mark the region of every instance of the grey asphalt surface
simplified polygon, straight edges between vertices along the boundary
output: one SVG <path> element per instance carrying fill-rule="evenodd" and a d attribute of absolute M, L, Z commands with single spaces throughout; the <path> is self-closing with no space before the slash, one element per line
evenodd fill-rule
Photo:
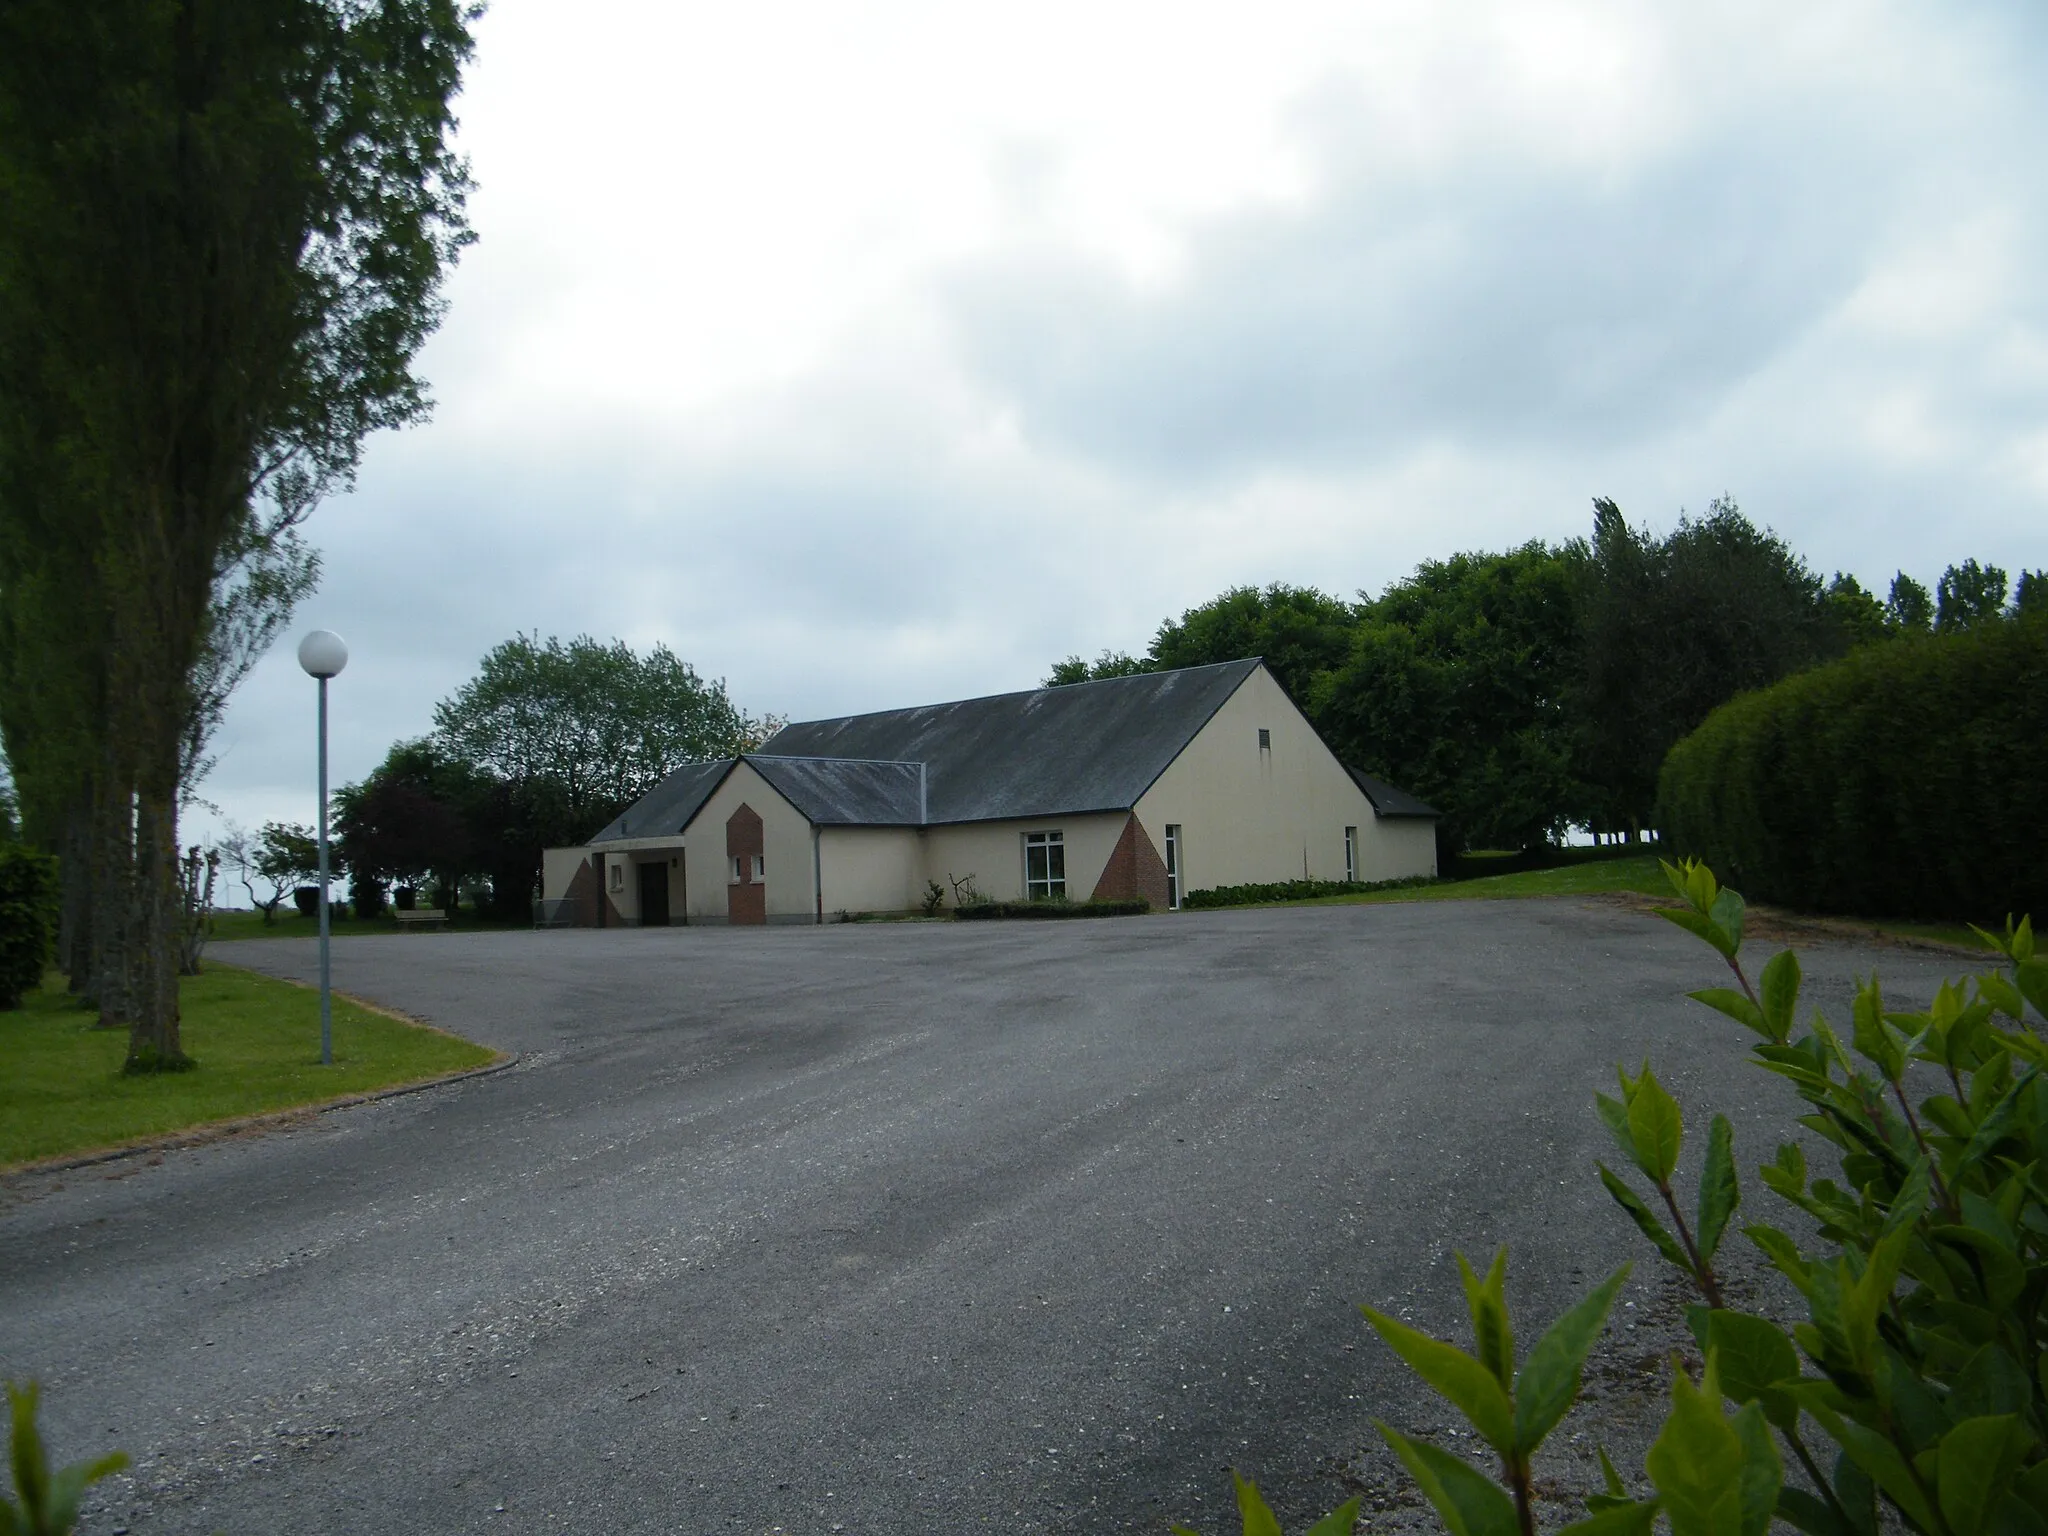
<path fill-rule="evenodd" d="M 1623 1258 L 1637 1270 L 1550 1471 L 1560 1495 L 1584 1484 L 1595 1437 L 1619 1449 L 1652 1417 L 1680 1297 L 1591 1175 L 1604 1147 L 1590 1095 L 1647 1055 L 1700 1126 L 1711 1109 L 1734 1118 L 1743 1167 L 1762 1161 L 1791 1112 L 1789 1090 L 1747 1064 L 1741 1031 L 1681 995 L 1723 980 L 1705 947 L 1639 911 L 1559 900 L 1236 911 L 1096 922 L 428 935 L 337 941 L 336 985 L 523 1056 L 516 1069 L 196 1148 L 11 1181 L 0 1194 L 0 1375 L 44 1382 L 46 1428 L 66 1459 L 121 1446 L 137 1464 L 97 1498 L 88 1530 L 147 1532 L 803 1532 L 1235 1530 L 1227 1466 L 1256 1475 L 1290 1523 L 1363 1491 L 1378 1531 L 1428 1526 L 1370 1425 L 1374 1415 L 1456 1446 L 1455 1422 L 1363 1326 L 1361 1300 L 1462 1338 L 1454 1254 L 1511 1245 L 1510 1293 L 1525 1339 Z M 1881 968 L 1891 995 L 1921 998 L 1962 959 L 1835 945 L 1805 954 L 1813 995 L 1841 1010 L 1852 974 Z M 310 977 L 310 944 L 219 945 L 217 960 Z"/>

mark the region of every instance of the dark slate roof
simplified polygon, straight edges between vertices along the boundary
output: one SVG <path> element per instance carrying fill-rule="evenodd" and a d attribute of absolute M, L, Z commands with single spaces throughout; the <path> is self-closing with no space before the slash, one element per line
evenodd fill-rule
<path fill-rule="evenodd" d="M 678 835 L 731 769 L 735 758 L 686 764 L 668 776 L 590 839 L 591 844 L 627 839 Z"/>
<path fill-rule="evenodd" d="M 847 758 L 927 765 L 928 821 L 933 824 L 1128 810 L 1260 663 L 1252 659 L 878 713 L 791 724 L 764 745 L 765 758 Z"/>
<path fill-rule="evenodd" d="M 919 825 L 923 818 L 920 803 L 921 764 L 913 762 L 873 761 L 751 753 L 744 759 L 814 825 Z"/>
<path fill-rule="evenodd" d="M 1381 818 L 1440 818 L 1440 813 L 1418 798 L 1347 765 L 1346 770 L 1372 804 L 1376 815 Z"/>

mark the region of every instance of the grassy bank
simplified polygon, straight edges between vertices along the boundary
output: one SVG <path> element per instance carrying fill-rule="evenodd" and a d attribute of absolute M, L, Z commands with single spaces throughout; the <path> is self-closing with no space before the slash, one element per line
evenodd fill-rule
<path fill-rule="evenodd" d="M 219 1121 L 302 1106 L 469 1069 L 495 1060 L 497 1052 L 336 998 L 333 1013 L 334 1065 L 319 1066 L 318 998 L 314 990 L 209 963 L 203 975 L 180 982 L 183 1043 L 200 1065 L 190 1072 L 131 1078 L 120 1075 L 127 1037 L 93 1029 L 94 1018 L 55 984 L 29 996 L 20 1011 L 0 1014 L 0 1166 L 121 1145 Z"/>
<path fill-rule="evenodd" d="M 1322 905 L 1429 901 L 1500 899 L 1630 893 L 1669 899 L 1672 893 L 1656 854 L 1612 858 L 1494 876 L 1453 880 L 1412 888 L 1317 898 L 1287 905 Z M 1847 938 L 1869 936 L 1948 945 L 1991 952 L 1965 925 L 1823 917 L 1815 918 L 1773 913 L 1770 919 L 1812 929 L 1815 934 Z"/>

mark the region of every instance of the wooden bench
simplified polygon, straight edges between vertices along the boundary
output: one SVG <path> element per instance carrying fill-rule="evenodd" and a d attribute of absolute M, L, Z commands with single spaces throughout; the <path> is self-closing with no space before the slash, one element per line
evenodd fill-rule
<path fill-rule="evenodd" d="M 447 927 L 448 914 L 437 908 L 397 909 L 394 914 L 402 931 L 407 930 L 423 931 L 438 927 Z"/>

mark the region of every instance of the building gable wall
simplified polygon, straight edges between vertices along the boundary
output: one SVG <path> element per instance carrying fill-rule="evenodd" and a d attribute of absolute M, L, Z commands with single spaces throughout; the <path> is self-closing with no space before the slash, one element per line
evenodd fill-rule
<path fill-rule="evenodd" d="M 1435 873 L 1433 825 L 1426 820 L 1381 822 L 1370 802 L 1265 667 L 1252 672 L 1138 801 L 1137 816 L 1156 847 L 1164 847 L 1167 825 L 1181 826 L 1180 859 L 1183 890 L 1301 878 L 1339 880 L 1345 877 L 1344 828 L 1358 828 L 1358 879 L 1368 881 Z M 1260 748 L 1259 731 L 1267 731 L 1270 746 Z"/>
<path fill-rule="evenodd" d="M 672 884 L 671 911 L 686 913 L 688 923 L 722 924 L 729 916 L 729 868 L 725 827 L 734 813 L 743 803 L 761 818 L 766 914 L 769 921 L 813 920 L 815 912 L 811 823 L 767 781 L 742 760 L 706 800 L 683 831 L 681 902 Z"/>

